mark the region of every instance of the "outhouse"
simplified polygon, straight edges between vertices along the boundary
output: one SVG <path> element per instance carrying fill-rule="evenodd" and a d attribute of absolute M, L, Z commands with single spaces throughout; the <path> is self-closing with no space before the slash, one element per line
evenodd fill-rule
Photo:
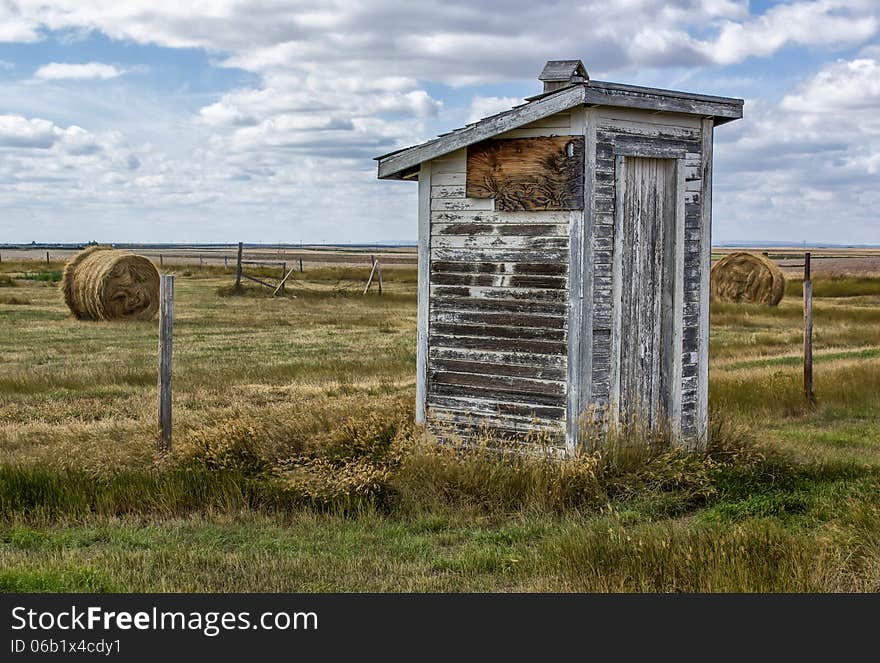
<path fill-rule="evenodd" d="M 544 90 L 516 107 L 421 144 L 378 157 L 378 178 L 418 180 L 418 240 L 419 248 L 416 419 L 429 425 L 453 426 L 465 436 L 476 427 L 488 426 L 504 435 L 543 430 L 562 447 L 574 448 L 584 413 L 604 412 L 613 420 L 635 418 L 652 425 L 669 425 L 689 447 L 704 445 L 707 431 L 710 254 L 713 128 L 742 117 L 743 100 L 591 80 L 580 60 L 549 61 L 540 75 Z"/>

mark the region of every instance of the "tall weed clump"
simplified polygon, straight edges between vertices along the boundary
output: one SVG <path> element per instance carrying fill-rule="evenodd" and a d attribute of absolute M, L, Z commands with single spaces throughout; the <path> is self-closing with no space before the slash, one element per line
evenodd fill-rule
<path fill-rule="evenodd" d="M 710 432 L 707 450 L 688 453 L 670 431 L 632 423 L 611 427 L 594 418 L 582 428 L 580 448 L 567 455 L 547 433 L 533 432 L 511 442 L 489 428 L 475 428 L 466 440 L 441 426 L 434 435 L 413 424 L 412 405 L 398 399 L 382 410 L 366 409 L 341 418 L 327 429 L 304 435 L 290 422 L 236 418 L 210 429 L 193 433 L 190 447 L 181 462 L 263 479 L 297 501 L 323 509 L 373 507 L 412 513 L 451 509 L 487 514 L 518 512 L 562 512 L 574 509 L 596 510 L 611 501 L 662 495 L 673 496 L 680 511 L 704 503 L 716 494 L 715 480 L 721 467 L 760 461 L 760 453 L 751 449 L 742 432 L 717 422 Z"/>

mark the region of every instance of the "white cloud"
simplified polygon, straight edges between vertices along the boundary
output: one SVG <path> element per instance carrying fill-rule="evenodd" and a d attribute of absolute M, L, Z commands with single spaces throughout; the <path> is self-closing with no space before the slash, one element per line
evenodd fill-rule
<path fill-rule="evenodd" d="M 481 119 L 510 109 L 514 106 L 523 103 L 521 99 L 510 97 L 483 96 L 477 95 L 472 100 L 469 113 L 467 120 L 468 123 L 475 122 Z"/>
<path fill-rule="evenodd" d="M 740 22 L 725 21 L 717 37 L 702 44 L 702 50 L 711 61 L 720 64 L 733 64 L 754 56 L 769 56 L 789 44 L 808 45 L 832 45 L 841 46 L 861 44 L 877 33 L 880 22 L 874 12 L 878 7 L 862 0 L 820 0 L 813 2 L 796 2 L 771 8 L 763 15 Z"/>
<path fill-rule="evenodd" d="M 200 238 L 198 220 L 210 217 L 212 229 L 228 222 L 232 235 L 242 232 L 242 219 L 299 231 L 334 235 L 333 224 L 366 235 L 412 236 L 415 190 L 412 186 L 376 182 L 371 156 L 404 146 L 520 103 L 507 89 L 492 88 L 465 108 L 444 107 L 434 82 L 455 86 L 517 82 L 526 93 L 539 89 L 536 79 L 544 60 L 580 56 L 591 72 L 611 72 L 613 80 L 631 80 L 636 71 L 647 78 L 663 67 L 687 72 L 700 68 L 730 78 L 744 73 L 720 68 L 756 57 L 768 58 L 787 47 L 860 50 L 859 59 L 828 65 L 776 104 L 758 100 L 748 105 L 744 121 L 719 128 L 716 228 L 732 223 L 748 232 L 775 232 L 769 219 L 785 217 L 784 228 L 815 224 L 821 214 L 864 214 L 877 197 L 866 180 L 880 165 L 872 115 L 876 39 L 880 11 L 875 0 L 793 0 L 752 16 L 748 0 L 622 0 L 618 2 L 563 0 L 549 4 L 512 0 L 501 10 L 489 0 L 432 3 L 391 0 L 296 0 L 254 4 L 233 0 L 91 0 L 19 0 L 14 4 L 0 2 L 0 41 L 37 41 L 49 30 L 80 38 L 92 31 L 139 44 L 205 49 L 218 66 L 243 68 L 254 76 L 249 85 L 170 110 L 152 98 L 143 108 L 145 130 L 129 115 L 124 136 L 95 128 L 120 127 L 107 118 L 118 112 L 109 107 L 89 124 L 71 111 L 63 122 L 47 102 L 28 113 L 13 106 L 0 121 L 0 195 L 25 209 L 62 186 L 70 210 L 88 209 L 88 218 L 127 214 L 139 230 L 172 215 L 177 239 Z M 96 61 L 82 64 L 50 63 L 37 78 L 107 79 L 132 71 Z M 30 86 L 45 95 L 62 86 Z"/>
<path fill-rule="evenodd" d="M 28 119 L 21 116 L 11 115 L 0 115 L 0 147 L 47 149 L 52 147 L 57 141 L 60 130 L 50 121 L 37 118 L 33 119 Z"/>
<path fill-rule="evenodd" d="M 868 241 L 880 244 L 880 227 L 874 210 L 880 201 L 877 185 L 880 157 L 880 61 L 866 58 L 834 61 L 819 70 L 776 103 L 761 101 L 747 102 L 743 120 L 716 130 L 717 186 L 715 217 L 724 221 L 724 239 L 768 239 L 817 240 L 835 242 Z"/>
<path fill-rule="evenodd" d="M 80 64 L 74 63 L 61 63 L 53 62 L 39 67 L 33 76 L 37 79 L 47 80 L 71 79 L 75 80 L 98 79 L 104 80 L 116 78 L 125 72 L 112 65 L 96 62 L 92 62 Z"/>

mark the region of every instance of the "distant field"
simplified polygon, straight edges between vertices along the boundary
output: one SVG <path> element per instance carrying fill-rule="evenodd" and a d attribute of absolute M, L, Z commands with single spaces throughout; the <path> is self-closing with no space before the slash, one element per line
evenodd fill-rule
<path fill-rule="evenodd" d="M 61 302 L 56 282 L 63 263 L 14 262 L 3 253 L 0 280 L 0 591 L 880 591 L 880 280 L 868 270 L 857 276 L 815 276 L 815 407 L 807 407 L 801 395 L 801 305 L 795 282 L 777 309 L 721 304 L 712 306 L 710 394 L 713 430 L 709 454 L 681 455 L 658 441 L 648 448 L 639 437 L 563 464 L 488 454 L 459 455 L 421 446 L 411 423 L 415 368 L 416 269 L 407 265 L 388 271 L 384 295 L 360 295 L 369 264 L 306 269 L 278 299 L 257 288 L 230 297 L 231 270 L 193 265 L 178 270 L 175 317 L 174 454 L 160 464 L 154 459 L 157 323 L 86 323 L 73 320 Z"/>
<path fill-rule="evenodd" d="M 278 250 L 265 248 L 246 248 L 243 253 L 243 260 L 286 262 L 290 268 L 302 261 L 305 269 L 333 266 L 352 267 L 370 265 L 371 255 L 380 260 L 383 265 L 392 268 L 399 266 L 414 266 L 418 260 L 415 247 L 378 247 L 373 248 L 365 247 L 352 248 L 336 247 L 305 247 L 297 249 L 286 248 Z M 136 249 L 137 253 L 148 257 L 158 264 L 162 260 L 163 265 L 184 266 L 220 266 L 235 267 L 238 250 L 234 247 L 218 248 L 150 248 Z M 46 262 L 47 252 L 50 261 L 66 261 L 78 251 L 38 248 L 20 248 L 16 249 L 0 249 L 0 257 L 5 261 Z"/>
<path fill-rule="evenodd" d="M 744 250 L 765 253 L 779 265 L 786 277 L 801 278 L 803 274 L 804 254 L 808 250 L 811 254 L 811 273 L 816 274 L 831 274 L 880 277 L 880 249 L 846 248 L 819 249 L 798 247 L 748 248 L 729 248 L 715 247 L 712 253 L 713 261 L 730 252 Z"/>
<path fill-rule="evenodd" d="M 360 247 L 356 248 L 315 246 L 291 249 L 246 248 L 243 259 L 287 262 L 292 267 L 302 259 L 305 268 L 330 267 L 358 267 L 370 264 L 370 257 L 374 256 L 390 269 L 400 266 L 415 266 L 417 262 L 417 247 Z M 812 257 L 812 269 L 814 273 L 874 276 L 880 277 L 880 249 L 810 249 Z M 236 247 L 206 249 L 186 248 L 138 249 L 137 252 L 149 257 L 158 264 L 160 255 L 164 264 L 178 266 L 234 266 L 236 258 Z M 779 264 L 786 276 L 798 278 L 802 275 L 804 248 L 787 247 L 736 249 L 717 247 L 712 252 L 713 261 L 733 250 L 748 250 L 767 253 Z M 46 262 L 47 249 L 23 248 L 19 249 L 0 249 L 2 260 Z M 49 249 L 49 261 L 66 261 L 77 251 Z"/>

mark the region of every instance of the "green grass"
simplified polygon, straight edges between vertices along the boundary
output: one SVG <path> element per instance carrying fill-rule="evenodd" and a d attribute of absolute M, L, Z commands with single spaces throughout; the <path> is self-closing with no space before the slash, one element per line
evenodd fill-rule
<path fill-rule="evenodd" d="M 843 297 L 874 296 L 880 295 L 880 279 L 867 276 L 863 277 L 844 275 L 822 275 L 812 279 L 814 297 L 839 298 Z M 803 289 L 803 280 L 789 279 L 786 282 L 785 295 L 791 297 L 802 297 Z"/>
<path fill-rule="evenodd" d="M 42 270 L 38 272 L 34 272 L 28 271 L 17 276 L 17 279 L 41 282 L 58 283 L 62 277 L 62 271 L 49 269 L 50 270 Z"/>
<path fill-rule="evenodd" d="M 422 445 L 413 420 L 416 276 L 412 268 L 385 268 L 385 294 L 360 295 L 369 268 L 311 270 L 290 281 L 284 298 L 248 284 L 243 297 L 231 295 L 232 269 L 186 267 L 178 271 L 175 318 L 175 434 L 173 455 L 158 464 L 155 457 L 156 323 L 80 323 L 68 315 L 52 280 L 26 280 L 27 264 L 2 263 L 0 285 L 14 285 L 17 304 L 0 299 L 0 543 L 0 591 L 878 591 L 880 583 L 880 279 L 816 279 L 816 405 L 805 405 L 800 381 L 801 311 L 798 293 L 790 292 L 779 308 L 712 305 L 711 448 L 704 454 L 682 454 L 658 438 L 648 447 L 623 431 L 619 442 L 564 463 L 493 451 L 473 452 Z"/>

